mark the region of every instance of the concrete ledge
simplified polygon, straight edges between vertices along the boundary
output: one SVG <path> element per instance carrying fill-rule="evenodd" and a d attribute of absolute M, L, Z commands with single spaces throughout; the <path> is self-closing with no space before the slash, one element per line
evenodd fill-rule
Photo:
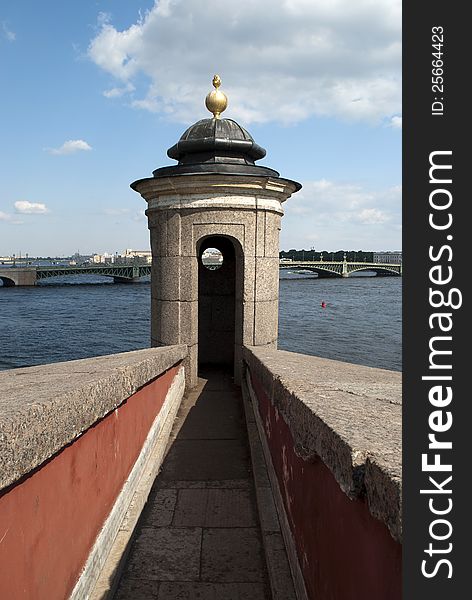
<path fill-rule="evenodd" d="M 40 465 L 117 407 L 139 389 L 182 360 L 186 356 L 187 347 L 182 345 L 142 350 L 81 360 L 50 364 L 0 372 L 0 490 L 14 483 Z"/>
<path fill-rule="evenodd" d="M 260 381 L 265 392 L 290 429 L 294 442 L 297 455 L 308 461 L 320 458 L 330 470 L 343 491 L 351 498 L 365 497 L 371 514 L 386 524 L 395 540 L 401 541 L 401 373 L 356 365 L 262 347 L 246 347 L 242 353 L 252 375 Z"/>

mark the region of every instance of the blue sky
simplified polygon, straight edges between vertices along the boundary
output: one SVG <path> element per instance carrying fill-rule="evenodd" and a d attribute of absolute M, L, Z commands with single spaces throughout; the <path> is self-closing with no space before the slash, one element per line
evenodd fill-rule
<path fill-rule="evenodd" d="M 223 116 L 239 121 L 268 152 L 261 162 L 302 183 L 304 189 L 286 202 L 281 235 L 281 248 L 392 250 L 401 248 L 401 11 L 398 0 L 258 0 L 206 0 L 84 0 L 80 2 L 3 0 L 0 9 L 0 174 L 0 254 L 61 255 L 149 248 L 149 240 L 143 200 L 128 187 L 132 181 L 149 175 L 157 167 L 173 163 L 165 154 L 189 124 L 208 115 L 203 103 L 214 73 L 219 73 L 230 104 Z"/>

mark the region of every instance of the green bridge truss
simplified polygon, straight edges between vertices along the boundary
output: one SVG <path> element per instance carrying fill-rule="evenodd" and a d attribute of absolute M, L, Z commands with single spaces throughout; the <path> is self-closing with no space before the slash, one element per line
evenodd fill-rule
<path fill-rule="evenodd" d="M 114 278 L 118 280 L 127 280 L 131 281 L 141 277 L 148 276 L 151 274 L 151 265 L 101 265 L 97 266 L 60 266 L 36 267 L 36 276 L 37 280 L 53 277 L 68 275 L 80 275 L 85 274 L 100 275 Z"/>
<path fill-rule="evenodd" d="M 352 273 L 364 271 L 372 271 L 381 276 L 402 276 L 402 264 L 375 263 L 359 262 L 335 261 L 280 261 L 280 269 L 296 272 L 305 271 L 316 272 L 319 277 L 349 277 Z"/>

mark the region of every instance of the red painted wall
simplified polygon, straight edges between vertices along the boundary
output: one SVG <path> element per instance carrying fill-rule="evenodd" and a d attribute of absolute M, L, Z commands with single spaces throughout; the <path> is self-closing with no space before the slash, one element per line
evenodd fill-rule
<path fill-rule="evenodd" d="M 256 377 L 252 376 L 252 383 L 259 402 L 259 410 L 290 525 L 295 541 L 298 556 L 308 594 L 309 600 L 397 600 L 401 598 L 401 544 L 394 541 L 385 525 L 371 515 L 365 502 L 361 500 L 350 500 L 341 489 L 330 471 L 320 459 L 308 463 L 295 454 L 292 435 L 282 416 L 272 404 Z"/>
<path fill-rule="evenodd" d="M 95 540 L 140 452 L 150 428 L 164 401 L 166 394 L 179 367 L 171 369 L 133 395 L 119 407 L 89 429 L 80 437 L 20 482 L 0 495 L 0 598 L 7 600 L 62 600 L 70 595 L 84 565 Z"/>

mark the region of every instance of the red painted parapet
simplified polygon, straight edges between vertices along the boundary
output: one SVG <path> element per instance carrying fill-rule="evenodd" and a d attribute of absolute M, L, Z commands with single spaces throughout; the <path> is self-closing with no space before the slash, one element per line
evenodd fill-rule
<path fill-rule="evenodd" d="M 166 402 L 165 410 L 169 411 L 169 390 L 180 382 L 180 398 L 183 387 L 183 375 L 180 364 L 186 350 L 181 347 L 171 347 L 10 371 L 0 374 L 0 386 L 4 391 L 10 387 L 8 399 L 0 403 L 7 407 L 0 420 L 1 432 L 2 479 L 10 484 L 0 492 L 0 599 L 56 600 L 68 598 L 72 592 L 100 533 L 133 469 Z M 50 411 L 61 410 L 60 405 L 70 425 L 74 412 L 77 427 L 62 433 L 69 441 L 58 450 L 47 441 L 49 424 L 62 418 Z M 44 444 L 37 437 L 37 447 L 25 447 L 26 438 L 33 439 L 31 431 L 21 435 L 21 429 L 35 429 L 39 435 L 38 421 L 42 421 Z M 24 473 L 17 480 L 8 482 L 8 473 L 18 473 L 18 469 Z M 100 407 L 91 423 L 90 402 Z M 22 412 L 30 417 L 30 422 L 18 422 Z M 15 390 L 20 407 L 15 407 Z M 177 396 L 170 401 L 180 403 Z M 50 454 L 44 461 L 42 453 Z M 51 437 L 56 436 L 52 426 Z M 20 448 L 21 455 L 14 456 Z"/>
<path fill-rule="evenodd" d="M 272 467 L 272 477 L 278 488 L 279 503 L 283 506 L 289 531 L 284 533 L 293 547 L 304 584 L 307 598 L 311 600 L 399 600 L 401 596 L 401 530 L 400 489 L 401 483 L 400 374 L 396 373 L 270 349 L 245 348 L 244 355 L 248 370 L 248 385 L 258 416 L 260 430 Z"/>

